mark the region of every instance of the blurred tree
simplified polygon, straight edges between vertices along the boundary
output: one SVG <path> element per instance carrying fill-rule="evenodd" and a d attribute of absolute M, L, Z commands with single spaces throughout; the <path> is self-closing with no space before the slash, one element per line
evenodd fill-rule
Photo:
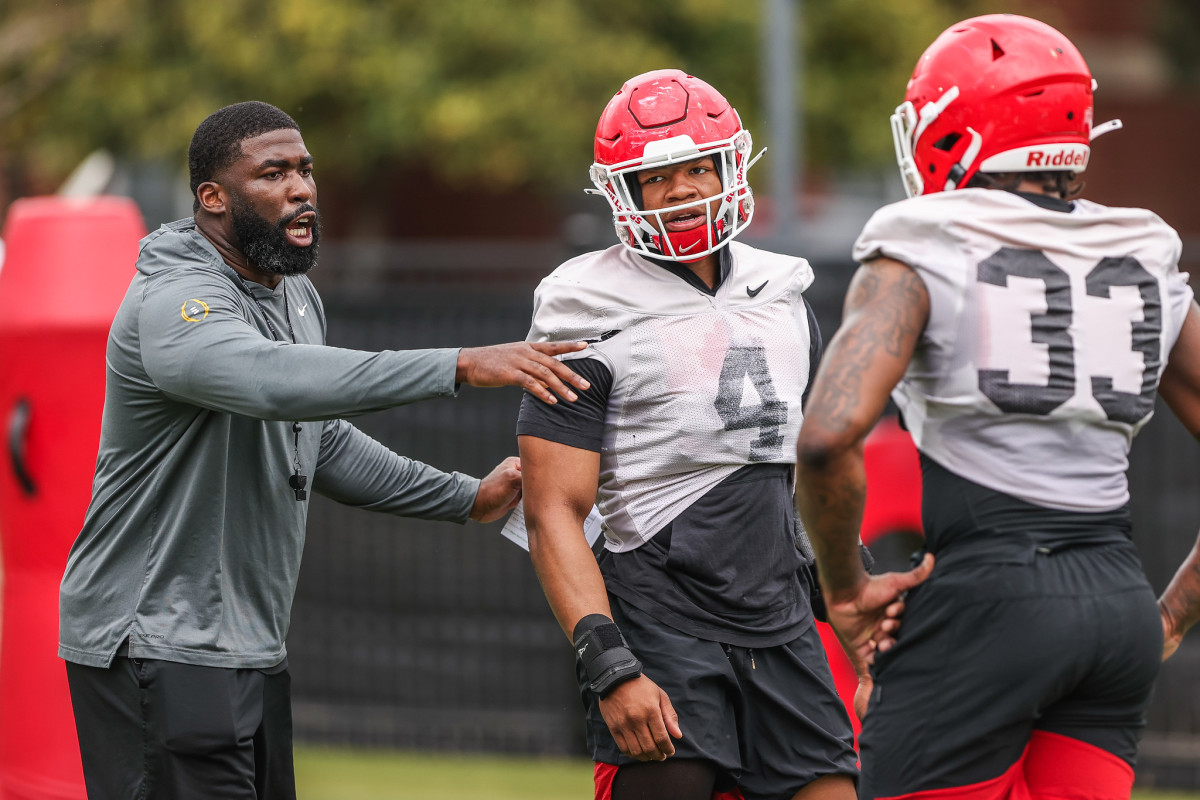
<path fill-rule="evenodd" d="M 1200 86 L 1200 4 L 1193 0 L 1165 0 L 1159 10 L 1156 31 L 1161 41 L 1175 80 L 1179 86 L 1194 89 Z"/>
<path fill-rule="evenodd" d="M 483 181 L 492 190 L 529 182 L 574 187 L 581 183 L 599 110 L 625 78 L 649 69 L 678 65 L 719 86 L 761 136 L 760 2 L 607 0 L 228 0 L 207 3 L 179 0 L 6 0 L 0 12 L 0 151 L 60 175 L 95 147 L 182 164 L 181 153 L 198 121 L 221 105 L 252 98 L 272 102 L 297 117 L 320 168 L 364 174 L 381 165 L 418 161 L 449 182 Z M 922 48 L 951 21 L 973 13 L 977 0 L 821 0 L 804 4 L 808 160 L 813 170 L 845 171 L 888 162 L 887 115 L 902 96 L 905 80 Z"/>
<path fill-rule="evenodd" d="M 997 3 L 972 0 L 835 0 L 831 2 L 805 2 L 807 94 L 807 160 L 818 173 L 896 163 L 888 120 L 895 107 L 903 101 L 906 85 L 919 56 L 934 38 L 956 21 L 981 13 L 1014 10 L 1018 2 Z"/>

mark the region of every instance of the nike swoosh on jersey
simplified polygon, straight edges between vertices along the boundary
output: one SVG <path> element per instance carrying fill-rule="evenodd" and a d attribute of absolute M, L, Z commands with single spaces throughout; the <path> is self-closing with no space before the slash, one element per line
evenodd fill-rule
<path fill-rule="evenodd" d="M 309 303 L 305 303 L 304 305 L 298 308 L 298 313 L 299 311 L 300 316 L 304 317 L 308 304 Z"/>
<path fill-rule="evenodd" d="M 606 341 L 621 332 L 620 330 L 611 330 L 601 334 L 598 338 L 586 339 L 584 341 L 590 344 L 594 344 Z"/>
<path fill-rule="evenodd" d="M 749 285 L 747 285 L 746 289 L 748 296 L 752 298 L 756 297 L 769 282 L 769 280 L 765 281 L 759 286 L 757 288 L 751 289 Z"/>

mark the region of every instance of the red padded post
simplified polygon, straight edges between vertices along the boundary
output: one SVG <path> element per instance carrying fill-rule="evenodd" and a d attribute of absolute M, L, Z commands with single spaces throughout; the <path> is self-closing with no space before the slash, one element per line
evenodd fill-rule
<path fill-rule="evenodd" d="M 146 232 L 135 203 L 123 198 L 76 199 L 47 197 L 18 200 L 10 207 L 3 233 L 6 253 L 0 276 L 0 541 L 3 557 L 3 616 L 0 631 L 0 800 L 53 800 L 86 797 L 64 665 L 57 655 L 59 586 L 70 546 L 80 530 L 90 496 L 97 453 L 104 393 L 106 340 L 110 324 L 133 276 L 139 240 Z"/>

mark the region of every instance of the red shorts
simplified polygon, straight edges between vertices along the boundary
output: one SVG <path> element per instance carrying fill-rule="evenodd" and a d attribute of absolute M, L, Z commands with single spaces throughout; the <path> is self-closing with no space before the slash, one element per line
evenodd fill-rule
<path fill-rule="evenodd" d="M 1074 800 L 1105 800 L 1130 797 L 1135 772 L 1125 761 L 1102 749 L 1059 734 L 1035 730 L 1022 757 L 999 777 L 970 785 L 919 791 L 877 800 L 1022 800 L 1059 800 L 1063 798 Z"/>

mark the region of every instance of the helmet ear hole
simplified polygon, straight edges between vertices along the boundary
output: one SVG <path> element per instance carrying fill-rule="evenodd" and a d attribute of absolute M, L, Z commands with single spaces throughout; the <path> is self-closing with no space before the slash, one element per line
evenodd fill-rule
<path fill-rule="evenodd" d="M 951 132 L 942 137 L 933 144 L 933 148 L 943 151 L 949 152 L 962 137 L 962 134 L 955 132 Z"/>

